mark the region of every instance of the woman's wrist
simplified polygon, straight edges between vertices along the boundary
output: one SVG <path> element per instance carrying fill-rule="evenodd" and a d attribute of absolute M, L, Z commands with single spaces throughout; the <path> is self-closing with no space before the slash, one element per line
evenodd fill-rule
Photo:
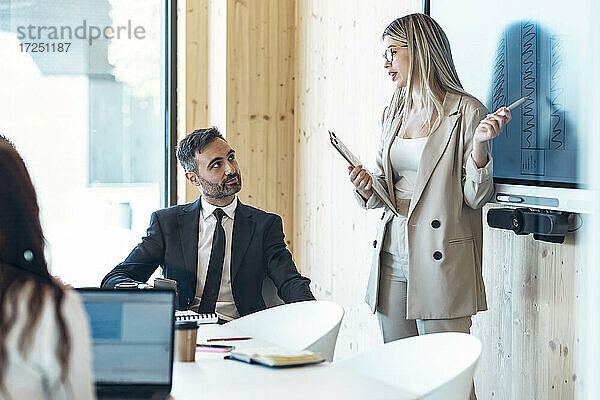
<path fill-rule="evenodd" d="M 372 195 L 373 192 L 372 189 L 371 189 L 367 191 L 359 189 L 356 189 L 357 191 L 365 201 L 368 201 Z"/>
<path fill-rule="evenodd" d="M 477 168 L 482 168 L 487 164 L 488 160 L 487 141 L 480 142 L 473 138 L 473 144 L 472 149 L 471 156 Z"/>

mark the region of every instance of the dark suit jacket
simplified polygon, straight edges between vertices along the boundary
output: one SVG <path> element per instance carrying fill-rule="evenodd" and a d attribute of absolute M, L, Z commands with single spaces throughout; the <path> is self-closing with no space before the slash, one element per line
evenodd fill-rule
<path fill-rule="evenodd" d="M 285 243 L 281 217 L 243 204 L 238 200 L 233 226 L 231 264 L 232 292 L 237 309 L 241 316 L 249 314 L 266 308 L 262 295 L 262 285 L 266 275 L 271 278 L 278 290 L 279 297 L 287 303 L 315 299 L 309 288 L 310 279 L 300 276 Z M 125 260 L 104 277 L 101 286 L 111 288 L 120 282 L 129 281 L 146 282 L 160 264 L 163 268 L 164 277 L 178 281 L 179 309 L 188 309 L 194 300 L 196 287 L 198 255 L 198 240 L 200 199 L 192 203 L 174 206 L 154 212 L 146 235 Z"/>

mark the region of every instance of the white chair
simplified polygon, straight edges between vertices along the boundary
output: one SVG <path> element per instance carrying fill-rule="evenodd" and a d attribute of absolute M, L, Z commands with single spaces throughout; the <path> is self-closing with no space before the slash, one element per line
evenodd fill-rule
<path fill-rule="evenodd" d="M 248 315 L 229 322 L 225 325 L 243 335 L 251 336 L 291 350 L 310 350 L 319 354 L 328 361 L 332 361 L 339 330 L 344 311 L 341 306 L 332 302 L 331 301 L 308 301 L 286 304 L 271 308 Z"/>
<path fill-rule="evenodd" d="M 464 400 L 469 398 L 472 387 L 472 382 L 475 369 L 481 353 L 482 343 L 474 336 L 462 333 L 438 333 L 407 338 L 388 343 L 374 349 L 335 363 L 336 366 L 351 369 L 388 384 L 394 385 L 418 395 L 420 399 L 435 400 Z"/>

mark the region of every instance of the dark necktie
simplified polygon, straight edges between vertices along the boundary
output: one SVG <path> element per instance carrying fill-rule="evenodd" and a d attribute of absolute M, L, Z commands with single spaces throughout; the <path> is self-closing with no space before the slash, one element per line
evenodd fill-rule
<path fill-rule="evenodd" d="M 220 288 L 223 266 L 225 249 L 225 233 L 221 223 L 222 219 L 224 215 L 224 211 L 220 208 L 216 208 L 213 213 L 217 221 L 213 236 L 211 251 L 207 274 L 199 308 L 199 313 L 214 313 L 217 300 Z"/>

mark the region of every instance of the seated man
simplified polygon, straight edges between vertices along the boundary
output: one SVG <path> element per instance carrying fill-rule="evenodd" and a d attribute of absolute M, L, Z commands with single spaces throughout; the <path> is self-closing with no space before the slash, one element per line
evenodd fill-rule
<path fill-rule="evenodd" d="M 188 181 L 200 190 L 202 196 L 193 203 L 175 206 L 154 212 L 146 235 L 125 260 L 103 278 L 102 287 L 112 287 L 121 282 L 146 282 L 160 264 L 163 268 L 164 277 L 177 281 L 179 298 L 178 309 L 191 309 L 203 313 L 216 311 L 222 319 L 229 320 L 261 310 L 266 308 L 262 295 L 262 284 L 267 275 L 271 278 L 278 290 L 279 297 L 287 303 L 315 299 L 309 287 L 310 280 L 300 275 L 285 244 L 281 217 L 243 204 L 235 196 L 241 190 L 242 180 L 234 152 L 215 127 L 197 130 L 185 137 L 179 144 L 177 155 Z"/>

